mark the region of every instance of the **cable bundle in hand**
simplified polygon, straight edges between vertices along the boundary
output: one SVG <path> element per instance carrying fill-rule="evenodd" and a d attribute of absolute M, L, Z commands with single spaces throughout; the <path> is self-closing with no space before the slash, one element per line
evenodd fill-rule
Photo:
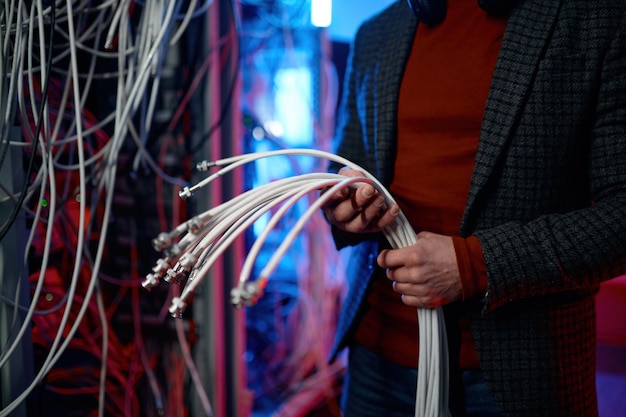
<path fill-rule="evenodd" d="M 273 210 L 274 213 L 250 249 L 244 261 L 237 286 L 231 290 L 231 303 L 238 308 L 255 304 L 262 295 L 268 280 L 287 250 L 312 216 L 340 189 L 359 183 L 369 183 L 384 195 L 388 203 L 394 203 L 393 198 L 377 179 L 363 169 L 348 160 L 323 151 L 308 149 L 288 149 L 248 154 L 197 164 L 197 170 L 206 171 L 212 168 L 219 169 L 192 187 L 185 187 L 180 193 L 181 198 L 190 198 L 195 191 L 236 168 L 260 159 L 281 155 L 300 155 L 326 159 L 349 167 L 364 173 L 365 177 L 350 177 L 329 173 L 311 173 L 278 180 L 247 191 L 194 217 L 168 233 L 161 233 L 153 242 L 155 249 L 163 252 L 165 256 L 159 260 L 143 282 L 143 286 L 148 289 L 158 284 L 162 279 L 170 283 L 179 283 L 182 288 L 180 295 L 173 299 L 169 311 L 174 317 L 181 317 L 190 297 L 207 275 L 214 263 L 234 241 L 263 215 Z M 442 309 L 417 309 L 419 324 L 419 357 L 415 415 L 422 417 L 444 417 L 448 415 L 448 362 L 446 333 Z M 298 220 L 254 281 L 250 280 L 251 272 L 260 250 L 276 225 L 289 209 L 305 196 L 324 190 Z M 395 221 L 382 231 L 393 249 L 407 247 L 417 242 L 416 234 L 401 211 Z"/>

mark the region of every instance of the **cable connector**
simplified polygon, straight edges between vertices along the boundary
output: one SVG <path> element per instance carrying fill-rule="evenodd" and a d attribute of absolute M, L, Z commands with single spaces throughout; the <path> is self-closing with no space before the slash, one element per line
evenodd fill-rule
<path fill-rule="evenodd" d="M 184 188 L 179 191 L 179 197 L 183 199 L 184 200 L 186 200 L 192 197 L 193 196 L 193 192 L 192 194 L 190 187 L 186 186 Z"/>
<path fill-rule="evenodd" d="M 203 226 L 203 222 L 197 217 L 194 217 L 186 222 L 186 228 L 188 232 L 189 233 L 195 235 L 201 230 Z"/>
<path fill-rule="evenodd" d="M 159 284 L 160 280 L 160 275 L 154 273 L 150 273 L 146 275 L 145 279 L 142 283 L 142 287 L 145 289 L 150 290 Z"/>
<path fill-rule="evenodd" d="M 182 266 L 178 263 L 173 267 L 169 269 L 168 268 L 166 275 L 164 276 L 164 280 L 168 283 L 178 283 L 182 282 L 185 276 L 185 272 L 186 272 Z"/>
<path fill-rule="evenodd" d="M 241 287 L 236 287 L 231 290 L 231 304 L 237 308 L 241 308 L 245 305 L 246 306 L 251 306 L 256 304 L 256 303 L 263 294 L 264 284 L 259 284 L 258 280 L 253 282 L 247 282 Z"/>
<path fill-rule="evenodd" d="M 157 237 L 152 240 L 152 244 L 154 249 L 159 252 L 170 246 L 171 246 L 172 242 L 171 236 L 167 233 L 163 232 L 164 233 L 160 233 Z"/>
<path fill-rule="evenodd" d="M 180 258 L 179 263 L 182 268 L 187 272 L 191 271 L 197 260 L 197 258 L 194 254 L 187 252 L 189 253 L 186 253 Z"/>
<path fill-rule="evenodd" d="M 178 244 L 173 244 L 167 251 L 167 257 L 172 260 L 176 258 L 182 253 L 182 249 L 181 248 Z"/>
<path fill-rule="evenodd" d="M 199 162 L 196 165 L 196 170 L 202 172 L 207 171 L 212 167 L 217 165 L 215 164 L 217 163 L 206 160 Z"/>
<path fill-rule="evenodd" d="M 177 318 L 182 318 L 182 314 L 184 311 L 186 307 L 186 303 L 179 297 L 174 297 L 172 300 L 171 307 L 170 305 L 169 311 L 172 317 Z"/>
<path fill-rule="evenodd" d="M 162 258 L 157 260 L 155 265 L 152 269 L 152 271 L 160 276 L 167 272 L 167 271 L 171 266 L 170 262 L 169 262 L 165 259 Z"/>

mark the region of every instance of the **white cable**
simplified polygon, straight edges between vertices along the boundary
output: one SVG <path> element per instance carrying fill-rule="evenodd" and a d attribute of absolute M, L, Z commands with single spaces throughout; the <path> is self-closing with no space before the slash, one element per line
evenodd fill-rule
<path fill-rule="evenodd" d="M 290 199 L 290 204 L 284 206 L 272 217 L 272 221 L 261 235 L 259 235 L 246 258 L 246 262 L 250 265 L 255 261 L 261 248 L 269 234 L 271 227 L 277 224 L 280 219 L 286 212 L 283 208 L 287 209 L 298 200 L 313 191 L 331 187 L 315 203 L 311 205 L 303 215 L 298 219 L 297 223 L 293 226 L 259 275 L 258 280 L 267 280 L 274 271 L 278 263 L 283 257 L 311 216 L 320 210 L 321 205 L 332 197 L 334 193 L 347 186 L 358 183 L 372 183 L 367 178 L 353 177 L 348 178 L 337 175 L 339 178 L 321 183 L 315 183 L 311 186 L 304 189 Z M 251 267 L 245 269 L 245 263 L 240 276 L 240 283 L 247 281 L 251 271 Z"/>
<path fill-rule="evenodd" d="M 36 304 L 45 288 L 45 280 L 54 241 L 53 237 L 60 218 L 65 214 L 64 201 L 78 191 L 80 199 L 77 227 L 78 240 L 70 250 L 75 253 L 74 270 L 63 278 L 69 289 L 64 298 L 65 312 L 53 337 L 52 345 L 28 388 L 0 412 L 0 416 L 7 416 L 23 401 L 65 351 L 81 323 L 96 287 L 97 278 L 102 259 L 111 212 L 119 150 L 135 126 L 133 120 L 140 120 L 138 130 L 143 138 L 150 127 L 159 80 L 158 65 L 165 55 L 168 44 L 166 37 L 172 31 L 175 13 L 184 3 L 178 0 L 159 1 L 150 16 L 142 15 L 141 22 L 147 22 L 155 28 L 140 52 L 134 44 L 138 32 L 143 34 L 147 27 L 130 22 L 130 0 L 107 0 L 99 2 L 69 0 L 49 2 L 42 1 L 0 0 L 0 121 L 0 152 L 13 147 L 36 146 L 41 163 L 29 177 L 24 201 L 35 208 L 20 208 L 33 216 L 25 254 L 32 253 L 35 237 L 40 261 L 38 275 L 30 278 L 35 291 L 29 305 L 19 305 L 18 300 L 8 300 L 16 311 L 27 312 L 15 336 L 0 348 L 0 368 L 11 357 L 26 333 L 37 308 Z M 96 74 L 102 78 L 117 78 L 119 87 L 117 110 L 95 122 L 87 119 L 85 106 L 94 79 L 96 58 L 119 59 L 116 73 Z M 100 142 L 92 154 L 83 155 L 90 146 L 84 137 L 111 125 L 114 134 L 105 145 Z M 91 203 L 105 207 L 102 212 L 93 212 L 88 224 L 86 213 L 88 179 L 96 184 Z M 78 307 L 79 266 L 92 266 L 92 272 Z M 100 226 L 94 256 L 85 243 L 87 231 Z M 17 143 L 9 138 L 17 114 L 20 118 L 24 142 Z M 48 27 L 55 30 L 53 55 L 46 60 L 47 51 L 45 47 L 52 39 L 42 31 Z M 50 91 L 43 91 L 43 81 L 51 75 L 61 81 Z M 76 63 L 80 52 L 92 54 L 81 73 Z M 58 109 L 46 103 L 41 114 L 36 113 L 45 93 L 56 102 Z M 101 38 L 106 38 L 107 47 L 111 47 L 116 34 L 116 51 L 99 52 Z M 7 201 L 18 201 L 19 193 L 7 192 Z M 138 153 L 145 159 L 149 156 L 140 141 Z M 76 190 L 69 188 L 69 174 L 74 174 Z M 100 392 L 99 413 L 103 414 L 103 399 L 105 394 Z M 148 92 L 149 77 L 154 77 L 154 88 Z M 65 186 L 57 181 L 68 171 Z M 72 323 L 68 312 L 79 309 Z M 46 217 L 43 205 L 44 197 L 49 201 Z M 65 157 L 69 153 L 76 158 L 77 162 Z M 146 109 L 138 107 L 144 102 L 149 103 Z M 107 376 L 102 372 L 101 385 Z M 36 133 L 34 126 L 42 126 Z M 166 179 L 164 172 L 156 172 Z M 8 299 L 2 295 L 1 303 Z M 190 18 L 184 18 L 185 26 Z M 104 335 L 102 343 L 108 343 Z"/>
<path fill-rule="evenodd" d="M 78 278 L 81 265 L 81 257 L 78 256 L 74 264 L 74 268 L 68 293 L 68 304 L 61 319 L 57 334 L 47 355 L 40 369 L 29 387 L 23 391 L 20 395 L 0 411 L 0 416 L 6 416 L 25 400 L 31 391 L 35 388 L 37 384 L 56 362 L 75 333 L 86 309 L 89 298 L 87 298 L 78 315 L 69 332 L 65 333 L 65 327 L 68 323 L 71 311 L 71 302 L 77 286 Z M 84 197 L 86 194 L 86 185 L 84 169 L 84 165 L 79 169 L 80 179 L 80 195 Z M 78 231 L 77 254 L 82 253 L 85 227 L 80 227 Z M 83 198 L 80 204 L 79 219 L 79 224 L 85 224 L 85 198 Z M 71 54 L 72 58 L 71 65 L 72 71 L 71 75 L 75 76 L 78 68 L 75 54 Z M 83 153 L 82 142 L 80 140 L 77 147 L 79 160 L 82 160 Z M 78 80 L 75 80 L 75 99 L 77 102 L 80 95 L 78 91 L 79 85 Z M 68 20 L 70 35 L 73 31 L 72 21 Z M 42 11 L 41 0 L 37 0 L 37 4 Z M 67 0 L 67 6 L 71 11 L 71 1 Z M 80 106 L 76 101 L 76 110 L 78 113 Z M 79 139 L 82 139 L 79 129 L 78 134 Z M 51 192 L 51 196 L 56 194 Z M 50 227 L 54 223 L 50 222 Z"/>
<path fill-rule="evenodd" d="M 271 207 L 281 204 L 253 245 L 247 255 L 241 270 L 238 285 L 233 289 L 231 302 L 236 306 L 251 305 L 261 296 L 268 279 L 305 224 L 338 189 L 356 183 L 369 183 L 385 196 L 388 204 L 394 203 L 394 199 L 380 182 L 361 167 L 344 158 L 322 151 L 310 149 L 284 149 L 276 151 L 261 152 L 236 156 L 212 162 L 202 162 L 196 165 L 199 170 L 206 171 L 216 166 L 220 169 L 194 185 L 182 189 L 179 194 L 183 198 L 190 198 L 195 191 L 236 168 L 263 158 L 282 155 L 302 155 L 329 160 L 362 172 L 366 176 L 362 178 L 345 177 L 337 174 L 314 180 L 310 177 L 296 176 L 288 182 L 281 182 L 289 188 L 262 186 L 245 192 L 245 197 L 238 197 L 209 210 L 214 216 L 211 226 L 214 230 L 212 235 L 206 233 L 195 244 L 193 251 L 184 253 L 178 258 L 192 263 L 202 258 L 202 264 L 195 266 L 187 264 L 182 269 L 192 270 L 193 277 L 184 288 L 180 296 L 173 299 L 170 311 L 174 316 L 180 316 L 185 308 L 187 300 L 208 273 L 214 261 L 237 236 Z M 419 326 L 419 355 L 415 415 L 421 417 L 448 417 L 448 369 L 447 338 L 442 308 L 417 310 Z M 313 191 L 327 189 L 307 210 L 293 227 L 260 273 L 255 282 L 248 282 L 252 268 L 261 247 L 276 224 L 296 202 Z M 416 234 L 401 211 L 394 222 L 382 231 L 393 249 L 408 247 L 417 241 Z M 185 253 L 196 253 L 185 259 Z M 188 235 L 179 238 L 182 243 Z M 178 227 L 173 234 L 180 234 Z M 158 264 L 154 270 L 161 269 Z M 228 211 L 229 215 L 222 215 Z"/>
<path fill-rule="evenodd" d="M 177 338 L 179 342 L 182 355 L 188 370 L 191 378 L 194 383 L 194 387 L 204 411 L 205 415 L 208 417 L 213 417 L 213 409 L 208 395 L 201 380 L 201 378 L 193 359 L 188 341 L 186 340 L 182 321 L 177 320 L 175 325 L 177 334 Z"/>
<path fill-rule="evenodd" d="M 179 316 L 186 305 L 187 300 L 193 293 L 216 260 L 227 248 L 231 243 L 265 213 L 301 191 L 301 189 L 291 186 L 291 191 L 283 193 L 278 193 L 274 191 L 281 191 L 281 187 L 266 190 L 270 193 L 260 192 L 247 193 L 253 203 L 249 205 L 241 205 L 238 211 L 228 214 L 224 219 L 216 218 L 215 222 L 210 224 L 211 230 L 207 240 L 212 246 L 210 255 L 199 267 L 192 270 L 194 278 L 185 286 L 181 295 L 173 299 L 170 311 L 174 316 Z M 241 279 L 238 286 L 241 290 L 246 281 Z M 186 269 L 177 265 L 172 269 L 177 270 Z M 288 203 L 278 210 L 284 210 Z M 244 261 L 244 268 L 250 265 Z M 258 283 L 254 283 L 253 286 L 256 290 Z M 222 210 L 227 213 L 231 210 Z M 190 258 L 197 259 L 196 255 Z M 273 190 L 276 195 L 271 195 Z"/>
<path fill-rule="evenodd" d="M 99 394 L 98 399 L 98 417 L 104 417 L 106 388 L 107 369 L 109 346 L 109 326 L 104 306 L 104 302 L 100 288 L 98 284 L 96 295 L 97 309 L 100 320 L 100 324 L 102 327 L 101 360 L 100 367 Z"/>
<path fill-rule="evenodd" d="M 197 0 L 190 0 L 186 15 L 184 17 L 179 27 L 170 40 L 169 46 L 174 46 L 179 40 L 187 28 L 189 23 L 194 15 L 194 11 L 196 6 Z"/>

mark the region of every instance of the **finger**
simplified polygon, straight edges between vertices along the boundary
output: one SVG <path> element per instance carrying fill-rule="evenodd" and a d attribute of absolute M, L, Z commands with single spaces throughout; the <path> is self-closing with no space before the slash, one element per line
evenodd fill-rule
<path fill-rule="evenodd" d="M 382 209 L 379 213 L 377 217 L 373 220 L 371 225 L 379 230 L 382 230 L 391 225 L 397 218 L 400 212 L 399 206 L 395 204 L 387 207 L 386 202 Z"/>
<path fill-rule="evenodd" d="M 407 253 L 405 248 L 401 248 L 399 249 L 386 249 L 380 252 L 377 258 L 378 265 L 383 268 L 392 269 L 404 266 L 407 260 Z"/>
<path fill-rule="evenodd" d="M 348 223 L 352 221 L 361 213 L 362 209 L 355 201 L 353 198 L 343 198 L 345 199 L 335 201 L 336 205 L 328 207 L 330 216 L 329 217 L 333 219 L 338 223 Z"/>
<path fill-rule="evenodd" d="M 360 206 L 364 206 L 372 201 L 380 195 L 380 194 L 372 185 L 368 184 L 362 184 L 357 187 L 355 191 L 354 196 L 355 203 Z M 384 203 L 384 197 L 383 200 Z"/>
<path fill-rule="evenodd" d="M 353 205 L 355 208 L 355 212 L 358 216 L 358 221 L 365 227 L 378 224 L 380 217 L 383 215 L 387 208 L 385 197 L 379 194 L 374 194 L 370 199 L 362 203 L 359 203 L 358 199 L 354 198 Z"/>
<path fill-rule="evenodd" d="M 439 297 L 423 296 L 417 296 L 410 294 L 404 293 L 401 297 L 403 304 L 416 308 L 430 309 L 440 307 L 446 304 L 446 302 L 443 298 Z"/>
<path fill-rule="evenodd" d="M 360 184 L 358 185 L 352 184 L 338 189 L 326 205 L 332 206 L 334 201 L 334 205 L 341 203 L 346 200 L 351 200 L 352 207 L 357 211 L 359 211 L 372 202 L 377 198 L 379 194 L 375 189 L 375 188 L 368 184 Z M 381 203 L 384 204 L 384 196 Z"/>
<path fill-rule="evenodd" d="M 421 298 L 406 294 L 402 294 L 401 297 L 403 304 L 416 308 L 428 308 L 424 302 Z"/>
<path fill-rule="evenodd" d="M 362 171 L 356 170 L 352 168 L 346 167 L 342 167 L 338 172 L 338 174 L 348 177 L 365 177 L 365 175 Z"/>
<path fill-rule="evenodd" d="M 399 211 L 394 207 L 387 207 L 383 200 L 379 201 L 375 200 L 360 208 L 355 208 L 354 217 L 344 221 L 345 228 L 351 231 L 358 232 L 380 232 L 396 218 Z"/>
<path fill-rule="evenodd" d="M 388 269 L 390 266 L 388 260 L 390 249 L 385 249 L 381 251 L 377 257 L 377 264 L 382 268 Z M 387 276 L 389 279 L 389 270 L 387 270 Z"/>
<path fill-rule="evenodd" d="M 411 283 L 394 280 L 392 283 L 392 288 L 394 292 L 401 294 L 408 294 L 417 297 L 428 297 L 429 294 L 424 286 Z"/>
<path fill-rule="evenodd" d="M 353 187 L 347 184 L 347 186 L 340 188 L 331 195 L 329 196 L 325 196 L 326 199 L 322 207 L 324 209 L 328 208 L 329 209 L 334 207 L 341 202 L 347 199 L 351 198 L 351 194 L 354 192 Z M 320 190 L 320 195 L 323 195 L 329 191 L 332 187 L 326 187 Z"/>
<path fill-rule="evenodd" d="M 347 194 L 334 199 L 335 205 L 329 207 L 333 212 L 333 217 L 339 222 L 347 223 L 353 222 L 352 228 L 362 228 L 368 225 L 372 220 L 378 216 L 385 203 L 384 196 L 376 194 L 375 189 L 371 186 L 367 184 L 354 187 L 347 188 L 343 190 L 349 190 Z"/>
<path fill-rule="evenodd" d="M 392 284 L 393 291 L 402 295 L 403 303 L 416 307 L 427 308 L 433 308 L 444 305 L 448 302 L 442 295 L 432 290 L 428 285 L 419 285 L 410 283 L 406 283 L 395 281 Z"/>
<path fill-rule="evenodd" d="M 442 305 L 441 299 L 430 294 L 423 292 L 421 288 L 416 287 L 408 288 L 407 290 L 403 290 L 407 285 L 394 284 L 393 288 L 395 292 L 401 294 L 402 302 L 407 305 L 418 308 L 433 308 Z"/>

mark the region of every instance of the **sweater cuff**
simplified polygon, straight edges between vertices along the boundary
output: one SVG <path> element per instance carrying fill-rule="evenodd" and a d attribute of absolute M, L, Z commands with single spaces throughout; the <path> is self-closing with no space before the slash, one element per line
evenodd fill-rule
<path fill-rule="evenodd" d="M 471 236 L 467 238 L 453 236 L 453 243 L 457 259 L 463 293 L 462 300 L 467 300 L 476 296 L 483 296 L 487 290 L 487 272 L 481 245 L 479 240 L 476 236 Z"/>

